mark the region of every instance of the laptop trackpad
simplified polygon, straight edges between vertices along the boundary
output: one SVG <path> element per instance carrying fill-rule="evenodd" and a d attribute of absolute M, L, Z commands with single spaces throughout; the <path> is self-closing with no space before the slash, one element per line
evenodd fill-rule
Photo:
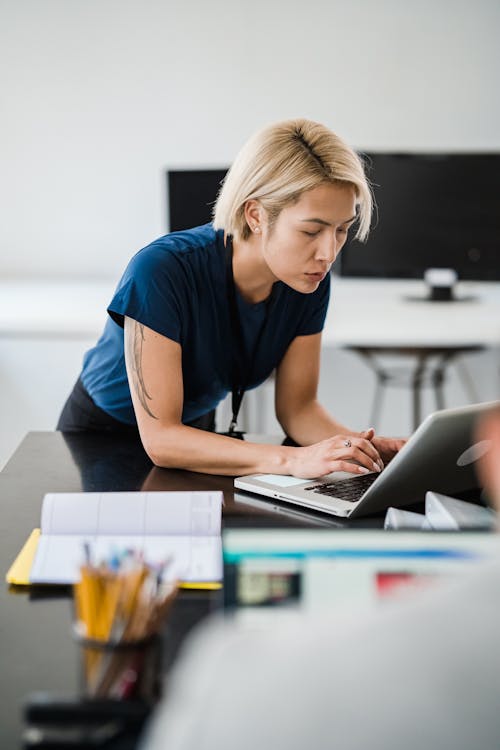
<path fill-rule="evenodd" d="M 255 475 L 252 478 L 270 485 L 283 488 L 298 486 L 305 483 L 318 482 L 322 482 L 329 483 L 352 477 L 356 475 L 346 472 L 336 472 L 317 478 L 304 479 L 286 475 L 277 475 L 271 474 Z"/>

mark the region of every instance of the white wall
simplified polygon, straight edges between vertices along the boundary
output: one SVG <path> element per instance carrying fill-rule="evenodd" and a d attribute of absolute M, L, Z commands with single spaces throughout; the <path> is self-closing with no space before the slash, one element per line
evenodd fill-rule
<path fill-rule="evenodd" d="M 228 165 L 244 140 L 256 129 L 272 121 L 293 116 L 306 116 L 325 122 L 354 146 L 364 149 L 500 149 L 500 100 L 498 93 L 500 10 L 499 0 L 422 0 L 417 4 L 396 0 L 252 0 L 0 0 L 0 280 L 8 277 L 117 279 L 132 253 L 166 230 L 165 168 Z M 51 342 L 25 340 L 0 346 L 0 464 L 27 429 L 52 429 L 88 342 L 76 341 L 62 351 Z M 327 405 L 352 426 L 365 426 L 372 379 L 361 363 L 328 353 L 322 364 L 322 391 Z M 486 359 L 486 393 L 497 388 L 497 359 Z M 400 431 L 401 409 L 394 408 L 386 431 Z M 459 387 L 453 391 L 452 402 L 464 399 Z"/>
<path fill-rule="evenodd" d="M 94 339 L 79 337 L 29 337 L 0 339 L 0 469 L 29 430 L 54 430 L 60 410 L 81 368 L 82 352 L 94 344 Z"/>
<path fill-rule="evenodd" d="M 500 99 L 498 95 L 500 4 L 497 0 L 420 0 L 419 4 L 396 0 L 252 0 L 0 0 L 1 139 L 0 200 L 0 275 L 118 276 L 132 252 L 166 230 L 164 172 L 168 166 L 227 165 L 245 139 L 257 128 L 276 119 L 302 115 L 323 121 L 359 148 L 468 149 L 500 149 Z"/>

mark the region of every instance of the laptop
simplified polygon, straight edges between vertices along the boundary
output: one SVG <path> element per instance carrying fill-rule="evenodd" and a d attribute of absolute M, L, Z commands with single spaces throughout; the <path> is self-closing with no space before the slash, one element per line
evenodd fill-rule
<path fill-rule="evenodd" d="M 335 528 L 345 529 L 345 520 L 336 518 L 315 512 L 303 507 L 299 508 L 286 503 L 280 504 L 252 496 L 247 493 L 234 492 L 234 506 L 245 512 L 256 510 L 258 512 L 259 528 L 268 528 L 268 520 L 273 528 L 276 523 L 276 528 L 305 528 L 310 527 Z M 254 515 L 251 523 L 256 521 Z M 227 502 L 225 511 L 227 513 Z"/>
<path fill-rule="evenodd" d="M 381 472 L 353 476 L 346 472 L 337 472 L 312 481 L 289 476 L 266 474 L 237 477 L 234 481 L 235 487 L 244 491 L 284 501 L 339 517 L 352 518 L 384 511 L 390 506 L 400 507 L 424 501 L 426 492 L 431 491 L 452 495 L 480 488 L 475 469 L 476 461 L 490 449 L 489 441 L 475 442 L 474 435 L 476 421 L 481 414 L 500 405 L 500 401 L 496 401 L 437 411 L 427 416 L 400 451 Z"/>

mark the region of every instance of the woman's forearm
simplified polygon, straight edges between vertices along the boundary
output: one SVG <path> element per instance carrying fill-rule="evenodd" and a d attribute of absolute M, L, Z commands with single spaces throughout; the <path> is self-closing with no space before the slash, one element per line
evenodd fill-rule
<path fill-rule="evenodd" d="M 175 468 L 211 474 L 232 475 L 263 473 L 290 474 L 292 454 L 296 449 L 279 445 L 261 444 L 244 441 L 182 425 L 156 428 L 148 434 L 141 435 L 145 450 L 155 465 L 166 468 Z"/>
<path fill-rule="evenodd" d="M 322 422 L 322 428 L 328 435 L 324 440 L 310 429 L 309 439 L 319 438 L 313 443 L 304 447 L 297 447 L 252 443 L 178 424 L 163 427 L 157 426 L 146 436 L 144 426 L 141 432 L 144 447 L 155 465 L 166 468 L 175 468 L 210 474 L 235 476 L 259 473 L 289 475 L 307 479 L 320 477 L 335 471 L 347 471 L 353 473 L 365 473 L 369 471 L 379 471 L 382 467 L 379 454 L 370 440 L 370 434 L 365 437 L 347 430 L 326 416 Z M 302 425 L 304 432 L 299 435 L 307 438 L 308 423 L 305 418 Z M 354 435 L 352 442 L 344 439 L 343 435 Z M 322 418 L 319 412 L 315 416 Z"/>

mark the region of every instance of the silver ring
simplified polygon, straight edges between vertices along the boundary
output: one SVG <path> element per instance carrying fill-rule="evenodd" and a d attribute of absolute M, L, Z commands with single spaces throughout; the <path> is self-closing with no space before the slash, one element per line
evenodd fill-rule
<path fill-rule="evenodd" d="M 352 445 L 352 443 L 350 439 L 347 439 L 343 441 L 344 446 L 348 448 L 350 448 Z"/>

